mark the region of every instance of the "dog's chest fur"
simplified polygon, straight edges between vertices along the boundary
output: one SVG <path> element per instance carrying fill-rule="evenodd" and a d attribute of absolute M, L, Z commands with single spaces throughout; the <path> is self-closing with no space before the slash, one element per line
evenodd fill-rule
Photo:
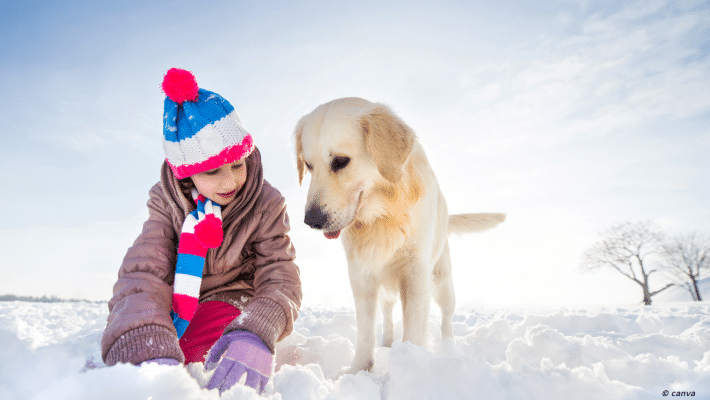
<path fill-rule="evenodd" d="M 344 246 L 349 259 L 359 261 L 355 264 L 362 265 L 371 274 L 400 276 L 409 265 L 417 245 L 412 233 L 417 231 L 416 224 L 420 223 L 422 208 L 421 200 L 425 193 L 413 170 L 405 166 L 406 173 L 401 181 L 395 184 L 385 184 L 377 186 L 362 199 L 365 203 L 355 222 L 344 231 Z"/>

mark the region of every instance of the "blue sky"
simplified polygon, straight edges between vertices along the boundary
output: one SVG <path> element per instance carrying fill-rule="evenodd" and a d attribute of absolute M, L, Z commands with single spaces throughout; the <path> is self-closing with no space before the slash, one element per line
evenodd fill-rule
<path fill-rule="evenodd" d="M 0 293 L 108 299 L 122 258 L 146 218 L 147 190 L 155 183 L 164 154 L 161 146 L 162 76 L 171 66 L 192 70 L 201 86 L 230 100 L 263 153 L 266 178 L 286 195 L 304 288 L 305 304 L 351 304 L 344 256 L 339 242 L 330 242 L 301 223 L 307 187 L 297 185 L 291 134 L 297 120 L 320 104 L 339 97 L 356 96 L 388 104 L 419 134 L 452 212 L 508 212 L 508 220 L 493 232 L 451 239 L 459 306 L 557 305 L 638 303 L 640 292 L 627 278 L 609 273 L 582 274 L 577 270 L 581 255 L 609 225 L 629 220 L 651 220 L 671 234 L 710 230 L 710 95 L 710 10 L 706 1 L 586 2 L 429 2 L 226 1 L 186 2 L 57 2 L 25 1 L 0 4 L 0 106 L 2 113 L 0 160 L 6 182 L 0 206 L 6 211 L 0 230 Z"/>

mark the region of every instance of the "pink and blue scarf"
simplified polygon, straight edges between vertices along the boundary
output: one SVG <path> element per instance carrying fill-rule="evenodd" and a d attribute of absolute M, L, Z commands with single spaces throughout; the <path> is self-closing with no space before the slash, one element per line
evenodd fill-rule
<path fill-rule="evenodd" d="M 223 232 L 220 206 L 208 199 L 193 188 L 191 194 L 197 205 L 196 209 L 188 215 L 183 224 L 179 240 L 176 268 L 173 289 L 173 302 L 171 316 L 179 339 L 183 335 L 195 312 L 199 300 L 200 290 L 206 254 L 209 248 L 216 248 L 221 245 L 223 238 Z"/>

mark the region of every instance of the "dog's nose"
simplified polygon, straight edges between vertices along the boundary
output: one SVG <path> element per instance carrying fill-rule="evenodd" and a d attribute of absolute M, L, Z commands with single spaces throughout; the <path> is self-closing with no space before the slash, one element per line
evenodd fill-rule
<path fill-rule="evenodd" d="M 327 214 L 323 213 L 320 207 L 316 206 L 311 206 L 308 210 L 305 215 L 304 223 L 314 229 L 321 229 L 327 225 L 328 218 Z"/>

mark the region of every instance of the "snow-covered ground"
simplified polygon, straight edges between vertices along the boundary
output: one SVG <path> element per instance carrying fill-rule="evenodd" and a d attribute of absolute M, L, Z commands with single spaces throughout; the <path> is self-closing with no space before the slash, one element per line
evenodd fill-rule
<path fill-rule="evenodd" d="M 272 399 L 661 399 L 666 389 L 671 396 L 680 392 L 694 392 L 696 398 L 710 398 L 710 303 L 665 303 L 657 306 L 599 307 L 583 309 L 511 310 L 475 310 L 457 313 L 454 318 L 455 340 L 442 343 L 437 331 L 437 316 L 430 318 L 431 345 L 426 349 L 397 341 L 391 349 L 377 348 L 374 370 L 353 375 L 340 373 L 353 357 L 356 333 L 354 310 L 330 308 L 303 308 L 295 327 L 295 332 L 279 344 L 276 372 L 264 396 Z M 38 303 L 9 301 L 0 303 L 0 399 L 219 399 L 217 392 L 203 389 L 208 378 L 199 363 L 183 367 L 119 365 L 107 369 L 100 361 L 99 343 L 107 315 L 106 303 Z M 238 386 L 222 395 L 222 399 L 259 399 L 253 390 Z M 401 335 L 401 321 L 397 333 Z"/>

